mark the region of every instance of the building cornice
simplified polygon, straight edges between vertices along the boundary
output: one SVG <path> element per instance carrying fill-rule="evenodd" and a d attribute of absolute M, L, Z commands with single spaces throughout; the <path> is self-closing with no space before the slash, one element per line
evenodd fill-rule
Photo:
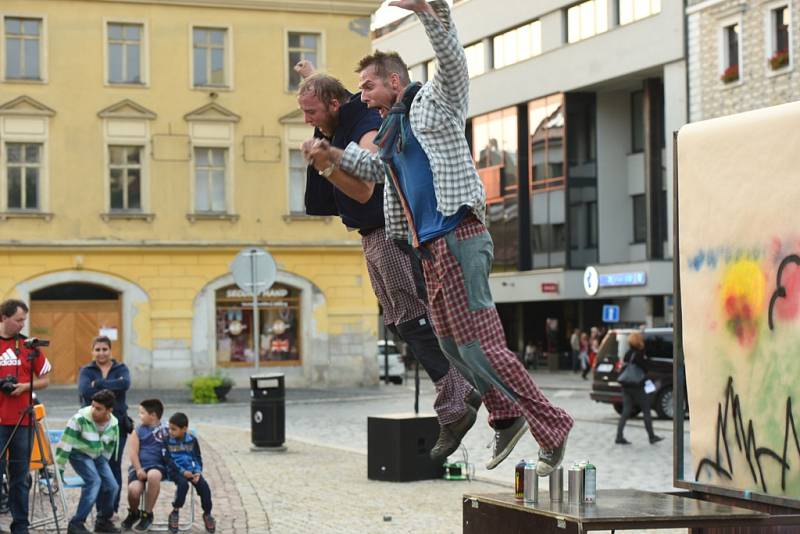
<path fill-rule="evenodd" d="M 84 250 L 101 250 L 106 249 L 138 251 L 153 249 L 166 250 L 170 249 L 187 251 L 212 249 L 218 250 L 238 250 L 245 247 L 259 246 L 271 249 L 294 250 L 300 251 L 312 249 L 316 250 L 333 249 L 351 249 L 360 250 L 362 246 L 361 241 L 355 240 L 302 241 L 298 240 L 274 241 L 238 241 L 224 240 L 170 241 L 138 240 L 116 241 L 94 240 L 32 241 L 0 240 L 0 251 L 27 249 L 52 250 L 66 250 L 73 252 Z"/>
<path fill-rule="evenodd" d="M 167 5 L 176 6 L 251 10 L 333 14 L 344 15 L 369 16 L 380 7 L 381 0 L 328 0 L 324 1 L 314 0 L 84 0 L 84 1 L 129 4 Z"/>

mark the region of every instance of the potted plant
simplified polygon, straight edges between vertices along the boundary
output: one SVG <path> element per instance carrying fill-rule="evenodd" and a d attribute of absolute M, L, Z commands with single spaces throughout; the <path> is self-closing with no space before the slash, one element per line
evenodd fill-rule
<path fill-rule="evenodd" d="M 217 398 L 220 402 L 226 401 L 226 397 L 234 385 L 234 382 L 229 376 L 218 373 L 213 376 L 219 380 L 219 384 L 214 387 L 214 391 Z"/>
<path fill-rule="evenodd" d="M 739 69 L 738 64 L 728 66 L 723 73 L 720 78 L 722 82 L 728 84 L 739 80 Z"/>
<path fill-rule="evenodd" d="M 788 65 L 789 63 L 789 56 L 788 49 L 783 49 L 775 52 L 768 60 L 768 62 L 772 70 L 778 70 Z"/>

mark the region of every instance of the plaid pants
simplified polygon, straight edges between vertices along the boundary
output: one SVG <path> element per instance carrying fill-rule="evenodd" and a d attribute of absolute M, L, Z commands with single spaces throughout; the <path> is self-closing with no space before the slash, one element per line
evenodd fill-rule
<path fill-rule="evenodd" d="M 490 414 L 490 422 L 524 416 L 536 441 L 544 448 L 554 448 L 562 443 L 574 423 L 573 419 L 564 410 L 553 405 L 543 394 L 516 356 L 507 348 L 504 332 L 489 289 L 488 278 L 493 258 L 493 245 L 485 226 L 473 217 L 468 217 L 455 230 L 426 244 L 423 263 L 431 317 L 437 337 L 450 361 L 458 366 L 461 373 L 477 387 Z"/>
<path fill-rule="evenodd" d="M 417 329 L 427 329 L 432 339 L 425 303 L 419 298 L 412 273 L 411 260 L 408 255 L 402 252 L 392 240 L 388 239 L 382 227 L 362 237 L 362 244 L 367 264 L 368 273 L 375 293 L 383 308 L 385 324 L 399 325 L 415 320 L 425 320 L 418 325 Z M 429 375 L 431 367 L 447 370 L 434 383 L 436 394 L 434 409 L 441 424 L 445 425 L 457 421 L 465 414 L 467 409 L 464 399 L 471 392 L 472 387 L 453 365 L 449 363 L 438 347 L 434 346 L 432 350 L 414 350 L 415 356 Z M 403 338 L 413 349 L 421 346 L 413 340 Z"/>

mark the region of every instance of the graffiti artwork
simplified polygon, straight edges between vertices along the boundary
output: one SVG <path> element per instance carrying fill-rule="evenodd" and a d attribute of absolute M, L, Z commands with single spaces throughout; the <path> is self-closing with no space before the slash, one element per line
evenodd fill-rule
<path fill-rule="evenodd" d="M 697 482 L 732 490 L 800 499 L 800 437 L 796 422 L 800 420 L 800 279 L 800 169 L 797 158 L 800 153 L 800 104 L 794 104 L 693 124 L 682 129 L 678 138 L 678 197 L 681 323 L 687 382 L 693 474 Z"/>

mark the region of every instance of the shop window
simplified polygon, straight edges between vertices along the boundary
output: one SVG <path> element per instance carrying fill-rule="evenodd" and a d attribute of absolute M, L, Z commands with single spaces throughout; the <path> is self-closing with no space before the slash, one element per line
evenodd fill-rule
<path fill-rule="evenodd" d="M 259 345 L 259 362 L 264 365 L 296 365 L 302 362 L 301 329 L 301 291 L 290 286 L 277 283 L 258 299 Z M 227 286 L 216 291 L 215 313 L 216 317 L 216 351 L 217 365 L 221 367 L 254 366 L 255 356 L 253 333 L 253 313 L 252 298 L 236 286 Z"/>

